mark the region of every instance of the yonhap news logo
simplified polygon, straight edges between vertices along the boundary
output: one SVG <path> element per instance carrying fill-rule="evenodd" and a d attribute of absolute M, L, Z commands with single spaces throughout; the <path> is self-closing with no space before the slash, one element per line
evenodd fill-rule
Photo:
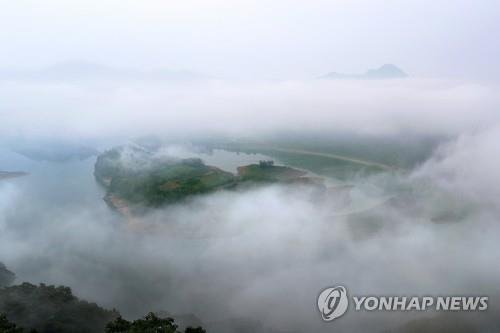
<path fill-rule="evenodd" d="M 348 302 L 347 291 L 345 287 L 341 286 L 327 288 L 322 291 L 318 297 L 318 307 L 321 313 L 322 319 L 325 321 L 331 321 L 343 315 L 346 311 L 348 307 Z"/>
<path fill-rule="evenodd" d="M 486 311 L 488 307 L 489 296 L 353 296 L 349 298 L 347 290 L 344 286 L 337 286 L 333 287 L 329 287 L 320 292 L 317 301 L 319 311 L 323 320 L 329 322 L 344 315 L 347 311 L 351 302 L 353 311 L 426 311 L 430 310 L 439 311 Z"/>

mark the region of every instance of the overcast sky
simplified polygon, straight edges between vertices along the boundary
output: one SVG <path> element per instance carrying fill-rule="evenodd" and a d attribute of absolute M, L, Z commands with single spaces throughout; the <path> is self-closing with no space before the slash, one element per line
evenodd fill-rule
<path fill-rule="evenodd" d="M 0 68 L 34 68 L 70 61 L 85 61 L 125 67 L 185 69 L 223 78 L 238 78 L 289 79 L 315 77 L 330 71 L 359 72 L 387 63 L 394 63 L 414 76 L 431 77 L 449 77 L 469 79 L 496 79 L 500 74 L 500 43 L 498 37 L 500 31 L 499 2 L 494 0 L 469 1 L 457 0 L 406 0 L 402 1 L 348 0 L 186 0 L 178 1 L 156 0 L 0 0 Z"/>

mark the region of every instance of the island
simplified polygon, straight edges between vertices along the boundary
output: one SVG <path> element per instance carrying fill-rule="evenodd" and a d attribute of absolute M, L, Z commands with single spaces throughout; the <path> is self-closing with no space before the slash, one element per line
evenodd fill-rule
<path fill-rule="evenodd" d="M 285 166 L 276 166 L 273 161 L 261 161 L 257 164 L 246 165 L 238 167 L 238 173 L 234 174 L 206 164 L 199 158 L 176 159 L 169 157 L 162 157 L 139 146 L 120 146 L 107 151 L 99 155 L 96 161 L 94 172 L 95 180 L 107 190 L 103 200 L 111 207 L 126 215 L 134 215 L 142 213 L 148 208 L 155 208 L 178 202 L 199 195 L 222 190 L 233 190 L 273 183 L 290 184 L 294 183 L 315 184 L 319 182 L 316 178 L 308 177 L 306 172 Z"/>

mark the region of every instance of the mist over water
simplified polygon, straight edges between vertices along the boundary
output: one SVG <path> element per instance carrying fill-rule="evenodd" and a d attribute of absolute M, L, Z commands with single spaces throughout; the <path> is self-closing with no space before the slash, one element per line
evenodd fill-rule
<path fill-rule="evenodd" d="M 333 284 L 344 284 L 355 294 L 425 295 L 468 294 L 490 295 L 490 310 L 473 320 L 487 326 L 497 312 L 498 280 L 500 273 L 493 263 L 498 261 L 497 241 L 499 212 L 496 204 L 500 191 L 497 181 L 498 159 L 489 152 L 497 151 L 500 133 L 496 127 L 473 135 L 466 135 L 441 146 L 434 155 L 413 170 L 353 178 L 342 183 L 351 183 L 357 192 L 350 207 L 358 207 L 354 213 L 344 214 L 334 200 L 316 200 L 313 189 L 306 186 L 266 186 L 240 192 L 218 192 L 155 211 L 131 224 L 106 206 L 102 199 L 104 192 L 93 179 L 94 157 L 64 162 L 34 162 L 2 149 L 2 160 L 9 161 L 8 168 L 29 171 L 29 176 L 0 182 L 0 251 L 3 260 L 18 276 L 18 281 L 42 282 L 72 286 L 76 295 L 109 308 L 117 308 L 126 316 L 133 318 L 152 310 L 165 310 L 175 314 L 193 313 L 207 323 L 230 318 L 251 318 L 270 328 L 293 331 L 328 331 L 332 328 L 319 319 L 315 303 L 319 290 Z M 379 330 L 396 327 L 421 314 L 411 313 L 349 313 L 334 326 L 346 331 Z M 212 158 L 220 157 L 232 170 L 236 154 L 218 151 Z M 169 146 L 162 153 L 190 155 L 178 146 Z M 240 154 L 243 161 L 256 161 L 263 156 Z M 375 205 L 368 204 L 359 197 L 377 199 Z M 450 218 L 443 218 L 441 212 L 452 213 Z"/>

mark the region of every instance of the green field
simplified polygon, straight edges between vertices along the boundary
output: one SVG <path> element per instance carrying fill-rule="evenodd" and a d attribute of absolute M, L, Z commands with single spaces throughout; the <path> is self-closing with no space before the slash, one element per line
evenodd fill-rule
<path fill-rule="evenodd" d="M 206 164 L 200 159 L 196 158 L 182 159 L 164 159 L 156 157 L 151 153 L 140 149 L 127 147 L 119 147 L 108 151 L 100 155 L 97 159 L 94 174 L 97 181 L 107 189 L 105 200 L 113 207 L 118 208 L 117 206 L 130 208 L 137 207 L 158 207 L 180 201 L 193 196 L 212 192 L 224 189 L 233 189 L 254 184 L 275 183 L 307 182 L 309 178 L 305 176 L 306 172 L 283 166 L 274 166 L 271 161 L 263 161 L 259 164 L 253 164 L 239 167 L 237 175 Z"/>

